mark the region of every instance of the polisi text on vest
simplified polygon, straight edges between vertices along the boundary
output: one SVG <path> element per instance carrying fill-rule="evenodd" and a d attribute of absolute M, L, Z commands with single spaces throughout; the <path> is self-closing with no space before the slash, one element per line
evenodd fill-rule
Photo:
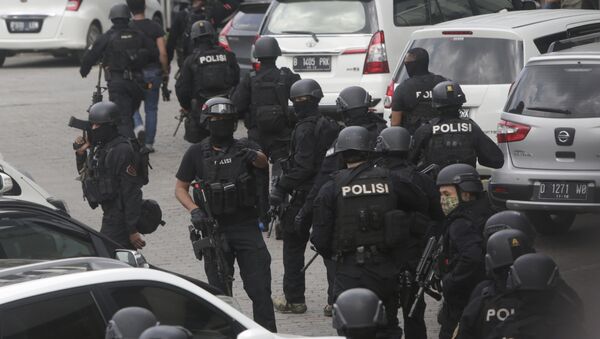
<path fill-rule="evenodd" d="M 455 123 L 445 124 L 433 125 L 432 130 L 433 134 L 446 133 L 451 133 L 470 132 L 472 131 L 472 127 L 471 123 L 465 122 L 461 123 Z"/>
<path fill-rule="evenodd" d="M 342 187 L 342 197 L 348 197 L 366 195 L 370 195 L 385 194 L 389 193 L 389 188 L 387 183 L 373 183 L 369 184 L 358 184 L 346 186 Z"/>
<path fill-rule="evenodd" d="M 224 54 L 219 54 L 217 55 L 211 55 L 201 56 L 197 59 L 200 64 L 211 63 L 226 62 L 228 57 Z"/>

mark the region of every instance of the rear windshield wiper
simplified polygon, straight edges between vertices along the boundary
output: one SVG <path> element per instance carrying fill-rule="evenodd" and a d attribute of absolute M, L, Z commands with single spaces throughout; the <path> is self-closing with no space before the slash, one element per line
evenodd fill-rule
<path fill-rule="evenodd" d="M 533 110 L 546 112 L 555 113 L 565 114 L 569 114 L 573 113 L 569 110 L 565 109 L 552 108 L 546 107 L 526 107 L 527 110 Z"/>
<path fill-rule="evenodd" d="M 316 33 L 309 31 L 282 31 L 282 33 L 287 34 L 302 34 L 311 35 L 315 42 L 319 42 L 319 40 L 316 34 Z"/>

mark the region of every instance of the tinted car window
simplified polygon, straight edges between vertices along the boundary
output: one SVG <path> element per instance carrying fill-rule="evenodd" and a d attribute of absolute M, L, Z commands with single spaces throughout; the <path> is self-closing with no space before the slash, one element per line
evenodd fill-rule
<path fill-rule="evenodd" d="M 506 112 L 539 117 L 562 118 L 583 118 L 600 117 L 600 98 L 597 85 L 600 77 L 600 65 L 571 64 L 567 65 L 541 65 L 529 66 L 525 68 L 509 99 L 505 108 Z"/>
<path fill-rule="evenodd" d="M 370 18 L 372 14 L 370 11 L 371 2 L 367 1 L 327 0 L 325 1 L 295 1 L 277 2 L 273 3 L 274 8 L 270 13 L 266 26 L 267 33 L 274 34 L 285 34 L 285 32 L 312 32 L 318 34 L 372 33 Z"/>
<path fill-rule="evenodd" d="M 456 37 L 422 39 L 413 41 L 411 47 L 421 47 L 428 51 L 430 58 L 429 68 L 432 72 L 453 80 L 462 85 L 499 84 L 509 84 L 515 81 L 516 76 L 522 67 L 522 61 L 523 55 L 521 42 L 515 40 L 482 38 Z M 408 76 L 402 64 L 398 82 L 404 81 Z"/>
<path fill-rule="evenodd" d="M 247 7 L 245 8 L 241 8 L 234 18 L 232 24 L 233 28 L 240 30 L 251 31 L 257 32 L 259 28 L 263 18 L 265 14 L 264 8 L 252 7 Z"/>
<path fill-rule="evenodd" d="M 95 256 L 96 252 L 92 245 L 91 240 L 87 239 L 84 235 L 68 229 L 66 225 L 60 226 L 60 220 L 53 224 L 52 219 L 41 220 L 39 218 L 16 214 L 0 216 L 0 259 L 55 259 L 85 256 Z"/>
<path fill-rule="evenodd" d="M 21 301 L 19 306 L 9 308 L 3 311 L 0 319 L 3 339 L 17 339 L 30 338 L 43 339 L 72 338 L 103 339 L 106 324 L 92 296 L 88 291 L 77 294 L 57 297 L 41 300 L 28 300 L 24 305 Z"/>
<path fill-rule="evenodd" d="M 138 285 L 111 287 L 108 290 L 112 298 L 117 304 L 118 308 L 137 306 L 151 310 L 162 324 L 183 326 L 193 333 L 195 338 L 235 338 L 242 328 L 234 326 L 235 322 L 228 316 L 199 298 L 186 292 L 165 287 Z"/>
<path fill-rule="evenodd" d="M 512 9 L 512 4 L 510 0 L 394 0 L 394 21 L 396 26 L 412 26 L 429 25 L 470 16 L 474 15 L 495 13 L 503 9 Z"/>

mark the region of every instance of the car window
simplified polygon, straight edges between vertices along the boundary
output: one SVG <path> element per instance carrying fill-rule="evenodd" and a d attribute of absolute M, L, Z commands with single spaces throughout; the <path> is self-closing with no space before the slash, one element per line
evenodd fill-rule
<path fill-rule="evenodd" d="M 598 96 L 597 84 L 600 77 L 600 65 L 596 64 L 564 64 L 560 65 L 536 65 L 526 67 L 514 88 L 505 108 L 506 112 L 538 117 L 561 118 L 583 118 L 600 117 L 600 96 Z"/>
<path fill-rule="evenodd" d="M 265 14 L 265 10 L 254 6 L 248 6 L 241 9 L 235 16 L 233 20 L 232 25 L 234 29 L 257 32 L 258 31 L 263 18 Z"/>
<path fill-rule="evenodd" d="M 27 338 L 46 339 L 69 338 L 103 339 L 106 325 L 101 313 L 90 292 L 83 292 L 76 294 L 42 299 L 36 298 L 24 301 L 19 301 L 19 305 L 4 309 L 0 320 L 3 339 L 23 339 Z"/>
<path fill-rule="evenodd" d="M 0 216 L 0 259 L 55 259 L 86 256 L 96 256 L 96 252 L 92 244 L 91 240 L 78 233 L 70 231 L 64 226 L 58 226 L 60 222 L 53 223 L 51 219 L 42 220 L 37 218 L 18 214 Z"/>
<path fill-rule="evenodd" d="M 474 15 L 495 13 L 505 9 L 512 9 L 512 2 L 509 0 L 394 0 L 394 22 L 396 26 L 413 26 L 430 25 Z"/>
<path fill-rule="evenodd" d="M 435 73 L 457 82 L 462 85 L 499 84 L 509 84 L 515 81 L 517 75 L 522 67 L 523 61 L 522 42 L 508 39 L 474 38 L 459 36 L 461 37 L 449 37 L 414 40 L 410 48 L 421 47 L 428 51 L 430 57 L 429 70 Z M 405 68 L 402 64 L 397 82 L 401 82 L 408 77 Z"/>
<path fill-rule="evenodd" d="M 370 21 L 370 1 L 329 0 L 319 1 L 295 1 L 277 2 L 273 3 L 274 9 L 271 11 L 267 21 L 266 28 L 267 33 L 274 34 L 287 34 L 284 32 L 310 32 L 318 34 L 340 34 L 363 33 L 373 33 Z"/>
<path fill-rule="evenodd" d="M 192 332 L 195 338 L 236 338 L 242 329 L 233 319 L 198 297 L 169 286 L 147 285 L 133 284 L 135 285 L 109 287 L 108 292 L 119 308 L 134 306 L 142 307 L 151 310 L 162 324 L 183 326 Z"/>

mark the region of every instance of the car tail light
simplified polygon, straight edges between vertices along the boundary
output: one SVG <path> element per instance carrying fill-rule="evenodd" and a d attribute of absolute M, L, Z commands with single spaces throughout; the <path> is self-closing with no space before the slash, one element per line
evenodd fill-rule
<path fill-rule="evenodd" d="M 255 72 L 258 72 L 259 71 L 261 66 L 260 63 L 261 62 L 255 61 L 253 62 L 252 63 L 252 67 Z"/>
<path fill-rule="evenodd" d="M 342 52 L 342 55 L 346 55 L 361 54 L 367 53 L 367 49 L 361 48 L 357 48 L 359 49 L 349 49 Z"/>
<path fill-rule="evenodd" d="M 531 128 L 530 126 L 516 123 L 504 120 L 502 120 L 498 123 L 497 134 L 497 143 L 504 143 L 520 141 L 524 140 L 528 134 Z"/>
<path fill-rule="evenodd" d="M 232 27 L 233 19 L 231 19 L 224 27 L 221 31 L 219 35 L 218 41 L 219 45 L 229 51 L 232 51 L 230 47 L 227 39 L 227 35 L 231 29 Z"/>
<path fill-rule="evenodd" d="M 391 108 L 392 104 L 392 99 L 394 92 L 395 81 L 394 83 L 393 79 L 387 87 L 386 92 L 386 97 L 384 103 L 384 107 L 388 109 Z"/>
<path fill-rule="evenodd" d="M 66 9 L 68 11 L 78 11 L 78 10 L 80 7 L 83 0 L 70 0 L 67 2 Z"/>
<path fill-rule="evenodd" d="M 367 49 L 367 54 L 365 59 L 365 63 L 364 67 L 363 74 L 374 74 L 389 73 L 389 68 L 385 44 L 384 31 L 378 31 L 372 36 L 371 40 Z"/>

